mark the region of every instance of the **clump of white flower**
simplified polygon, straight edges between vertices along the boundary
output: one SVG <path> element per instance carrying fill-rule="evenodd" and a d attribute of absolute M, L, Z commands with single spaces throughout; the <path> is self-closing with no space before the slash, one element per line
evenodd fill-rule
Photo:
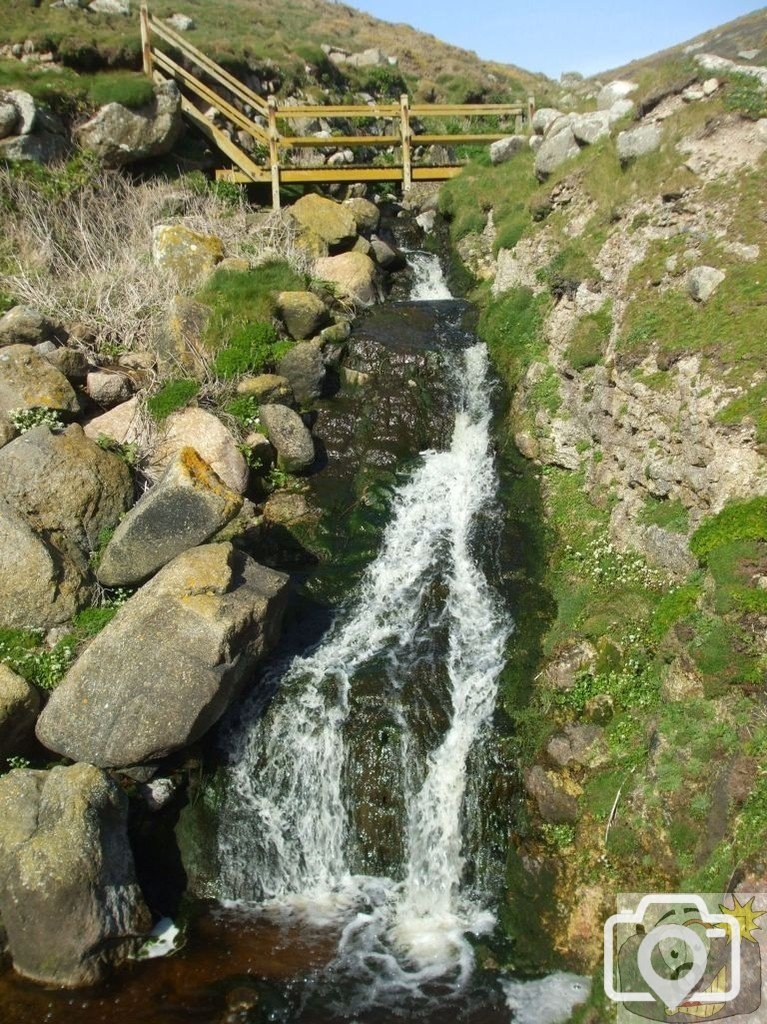
<path fill-rule="evenodd" d="M 63 425 L 60 415 L 56 410 L 42 407 L 24 408 L 11 410 L 8 415 L 10 421 L 18 433 L 22 434 L 35 427 L 43 425 L 54 431 L 61 430 Z"/>

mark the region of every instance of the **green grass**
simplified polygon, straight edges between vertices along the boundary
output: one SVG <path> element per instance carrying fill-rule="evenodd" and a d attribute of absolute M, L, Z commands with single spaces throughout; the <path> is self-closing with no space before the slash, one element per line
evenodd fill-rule
<path fill-rule="evenodd" d="M 147 408 L 149 412 L 156 421 L 161 422 L 166 419 L 174 412 L 189 405 L 200 390 L 200 383 L 192 379 L 177 379 L 169 381 L 157 392 L 147 399 Z"/>
<path fill-rule="evenodd" d="M 234 418 L 243 429 L 247 431 L 254 429 L 259 423 L 259 415 L 260 411 L 257 399 L 253 396 L 244 395 L 235 397 L 224 407 L 224 411 Z"/>
<path fill-rule="evenodd" d="M 261 265 L 256 270 L 242 271 L 219 270 L 212 275 L 197 296 L 199 301 L 211 307 L 212 313 L 205 335 L 205 341 L 210 348 L 215 351 L 228 344 L 237 333 L 252 323 L 269 321 L 276 314 L 276 298 L 279 291 L 304 290 L 308 281 L 285 263 L 276 261 Z"/>
<path fill-rule="evenodd" d="M 648 495 L 639 517 L 639 521 L 646 525 L 655 525 L 669 531 L 683 534 L 689 531 L 689 512 L 680 500 L 658 499 Z"/>
<path fill-rule="evenodd" d="M 767 541 L 767 498 L 759 497 L 748 500 L 731 502 L 718 514 L 708 519 L 695 531 L 690 542 L 690 549 L 701 562 L 705 562 L 710 554 L 719 546 L 735 541 L 752 540 Z"/>
<path fill-rule="evenodd" d="M 747 419 L 753 422 L 756 429 L 757 442 L 762 445 L 767 444 L 767 380 L 748 388 L 745 394 L 731 401 L 717 416 L 717 421 L 724 425 L 740 425 Z"/>
<path fill-rule="evenodd" d="M 735 111 L 748 118 L 755 120 L 767 117 L 767 89 L 752 75 L 737 73 L 727 75 L 727 85 L 724 97 L 724 104 L 727 109 Z"/>
<path fill-rule="evenodd" d="M 20 676 L 44 690 L 52 690 L 61 680 L 75 657 L 75 641 L 70 637 L 63 638 L 51 649 L 44 647 L 43 632 L 12 629 L 0 629 L 0 660 Z"/>
<path fill-rule="evenodd" d="M 141 72 L 121 71 L 105 71 L 101 73 L 79 73 L 69 68 L 56 72 L 42 71 L 33 64 L 23 64 L 14 60 L 0 60 L 0 89 L 19 89 L 29 92 L 35 99 L 57 111 L 68 113 L 91 110 L 114 101 L 133 110 L 153 102 L 154 94 L 151 82 Z"/>
<path fill-rule="evenodd" d="M 550 305 L 550 299 L 545 295 L 536 295 L 528 288 L 514 288 L 486 307 L 481 314 L 479 325 L 479 333 L 486 342 L 494 360 L 511 387 L 518 383 L 528 366 L 537 359 L 545 358 L 546 348 L 542 333 L 546 315 Z"/>
<path fill-rule="evenodd" d="M 575 328 L 567 349 L 566 356 L 574 370 L 580 372 L 596 365 L 602 361 L 612 328 L 612 301 L 607 301 L 600 309 L 581 318 Z"/>
<path fill-rule="evenodd" d="M 230 340 L 229 344 L 219 351 L 213 362 L 213 371 L 222 379 L 230 379 L 250 373 L 260 373 L 274 369 L 281 358 L 292 346 L 291 341 L 280 341 L 278 333 L 271 323 L 254 322 L 240 329 Z"/>

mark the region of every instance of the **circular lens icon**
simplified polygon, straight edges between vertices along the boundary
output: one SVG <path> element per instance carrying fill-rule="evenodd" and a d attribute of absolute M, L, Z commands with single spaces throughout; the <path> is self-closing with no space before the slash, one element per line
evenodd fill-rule
<path fill-rule="evenodd" d="M 708 958 L 708 951 L 702 938 L 689 927 L 669 924 L 656 927 L 647 934 L 640 945 L 637 954 L 637 963 L 640 974 L 652 992 L 669 1008 L 676 1008 L 690 995 L 705 974 Z M 677 978 L 663 977 L 653 968 L 652 955 L 658 946 L 662 961 L 672 970 L 689 963 L 693 964 L 688 972 Z"/>

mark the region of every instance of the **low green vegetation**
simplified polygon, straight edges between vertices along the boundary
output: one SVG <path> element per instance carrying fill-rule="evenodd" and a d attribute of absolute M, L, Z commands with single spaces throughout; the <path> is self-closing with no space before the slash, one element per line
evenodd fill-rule
<path fill-rule="evenodd" d="M 147 408 L 151 416 L 160 423 L 174 412 L 189 405 L 199 392 L 200 384 L 197 380 L 188 378 L 170 380 L 166 383 L 154 394 L 147 399 Z"/>
<path fill-rule="evenodd" d="M 612 301 L 607 301 L 598 311 L 584 315 L 579 321 L 574 330 L 567 348 L 566 356 L 574 370 L 579 372 L 599 364 L 603 359 L 612 328 Z"/>
<path fill-rule="evenodd" d="M 97 74 L 79 73 L 68 68 L 53 73 L 49 70 L 38 69 L 32 64 L 26 64 L 13 60 L 0 60 L 0 89 L 21 89 L 30 93 L 37 100 L 62 113 L 71 114 L 91 110 L 109 103 L 118 103 L 131 109 L 139 108 L 152 102 L 154 95 L 151 81 L 140 72 L 124 71 L 105 71 Z"/>
<path fill-rule="evenodd" d="M 532 362 L 545 358 L 546 348 L 542 333 L 546 315 L 550 306 L 550 298 L 544 294 L 535 295 L 531 289 L 519 287 L 509 290 L 496 301 L 488 304 L 481 313 L 479 329 L 481 335 L 486 342 L 494 360 L 511 386 L 516 385 Z"/>
<path fill-rule="evenodd" d="M 675 533 L 687 533 L 689 529 L 689 512 L 680 500 L 659 499 L 648 495 L 638 520 L 645 525 L 654 525 Z"/>
<path fill-rule="evenodd" d="M 259 417 L 260 411 L 258 401 L 254 396 L 242 395 L 244 396 L 237 396 L 225 405 L 224 411 L 235 419 L 240 426 L 244 431 L 248 431 L 252 430 L 259 425 L 260 421 Z"/>
<path fill-rule="evenodd" d="M 749 500 L 733 502 L 727 505 L 719 514 L 706 520 L 694 533 L 690 542 L 690 550 L 704 563 L 719 546 L 733 542 L 749 540 L 767 541 L 767 498 L 760 497 Z"/>
<path fill-rule="evenodd" d="M 213 312 L 204 339 L 210 350 L 215 351 L 230 343 L 235 335 L 256 323 L 263 324 L 268 323 L 276 312 L 276 298 L 281 291 L 304 290 L 308 281 L 283 262 L 276 261 L 263 264 L 254 270 L 242 271 L 219 270 L 212 275 L 198 295 L 198 300 L 211 308 Z"/>
<path fill-rule="evenodd" d="M 741 73 L 734 73 L 727 76 L 728 82 L 724 97 L 724 104 L 727 109 L 735 111 L 746 117 L 755 120 L 767 117 L 767 89 L 755 76 Z"/>
<path fill-rule="evenodd" d="M 251 373 L 260 373 L 273 369 L 282 357 L 290 348 L 292 343 L 288 341 L 281 341 L 275 328 L 271 323 L 253 322 L 239 329 L 231 338 L 228 344 L 219 350 L 213 362 L 213 371 L 221 378 L 225 380 Z"/>

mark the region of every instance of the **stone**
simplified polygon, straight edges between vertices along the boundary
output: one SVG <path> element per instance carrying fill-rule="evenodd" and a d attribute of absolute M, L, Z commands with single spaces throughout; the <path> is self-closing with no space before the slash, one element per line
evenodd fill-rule
<path fill-rule="evenodd" d="M 34 734 L 35 723 L 41 707 L 41 696 L 36 687 L 0 662 L 0 761 L 27 751 Z"/>
<path fill-rule="evenodd" d="M 13 103 L 0 99 L 0 139 L 1 139 L 13 134 L 19 120 L 19 111 Z"/>
<path fill-rule="evenodd" d="M 370 241 L 363 236 L 359 236 L 352 247 L 349 251 L 354 252 L 362 253 L 368 256 L 371 256 L 372 248 Z"/>
<path fill-rule="evenodd" d="M 697 302 L 706 303 L 712 296 L 721 283 L 725 280 L 726 274 L 717 268 L 706 266 L 699 266 L 690 270 L 687 277 L 687 290 L 690 296 Z"/>
<path fill-rule="evenodd" d="M 660 147 L 662 136 L 662 129 L 660 124 L 654 123 L 648 123 L 619 133 L 617 137 L 617 150 L 619 158 L 624 165 L 637 158 L 650 154 Z"/>
<path fill-rule="evenodd" d="M 248 467 L 233 435 L 215 415 L 203 409 L 191 407 L 171 414 L 164 423 L 164 427 L 158 434 L 147 468 L 150 478 L 157 481 L 179 450 L 191 446 L 229 488 L 241 494 L 248 488 Z"/>
<path fill-rule="evenodd" d="M 757 138 L 767 147 L 767 118 L 763 118 L 756 122 L 756 130 Z"/>
<path fill-rule="evenodd" d="M 686 577 L 697 568 L 697 562 L 689 549 L 687 537 L 681 534 L 666 530 L 656 525 L 649 525 L 642 531 L 640 542 L 641 549 L 650 564 L 663 568 L 678 576 Z"/>
<path fill-rule="evenodd" d="M 535 134 L 530 137 L 528 141 L 529 147 L 534 153 L 537 153 L 543 144 L 544 140 L 542 135 Z"/>
<path fill-rule="evenodd" d="M 180 136 L 183 129 L 180 94 L 175 82 L 165 81 L 155 85 L 155 97 L 153 102 L 144 108 L 133 110 L 115 102 L 105 105 L 74 133 L 81 148 L 94 154 L 105 167 L 117 168 L 168 153 Z"/>
<path fill-rule="evenodd" d="M 597 106 L 598 110 L 609 110 L 617 102 L 621 100 L 625 100 L 631 93 L 637 90 L 638 85 L 632 82 L 623 80 L 615 80 L 602 88 L 597 95 Z"/>
<path fill-rule="evenodd" d="M 549 126 L 562 115 L 561 111 L 555 108 L 541 108 L 534 113 L 532 120 L 532 127 L 535 133 L 542 135 L 546 132 Z"/>
<path fill-rule="evenodd" d="M 571 689 L 580 673 L 585 670 L 590 669 L 597 661 L 597 650 L 588 640 L 570 642 L 554 654 L 544 667 L 542 675 L 545 681 L 550 685 L 563 690 Z"/>
<path fill-rule="evenodd" d="M 152 348 L 163 364 L 180 364 L 192 373 L 203 372 L 211 354 L 206 349 L 203 337 L 212 315 L 211 307 L 186 296 L 177 295 L 170 302 L 167 314 L 154 332 L 151 341 Z M 192 269 L 192 263 L 182 270 L 178 280 L 183 281 L 189 270 L 192 278 L 209 273 L 216 264 L 218 250 L 214 247 L 208 251 L 209 260 L 204 254 L 197 270 Z M 220 268 L 225 261 L 217 264 Z"/>
<path fill-rule="evenodd" d="M 496 141 L 491 144 L 489 150 L 491 163 L 495 165 L 505 163 L 518 153 L 525 150 L 528 145 L 527 137 L 522 135 L 512 135 Z"/>
<path fill-rule="evenodd" d="M 195 26 L 194 20 L 187 15 L 180 13 L 175 13 L 164 20 L 173 29 L 178 32 L 184 32 L 193 30 Z"/>
<path fill-rule="evenodd" d="M 38 125 L 38 108 L 35 100 L 31 94 L 22 90 L 12 90 L 5 93 L 3 97 L 6 102 L 10 102 L 15 108 L 17 113 L 16 134 L 20 136 L 30 135 Z"/>
<path fill-rule="evenodd" d="M 0 318 L 0 346 L 20 344 L 33 346 L 52 339 L 55 335 L 54 325 L 42 314 L 37 310 L 31 307 L 19 305 L 12 308 Z"/>
<path fill-rule="evenodd" d="M 278 373 L 288 381 L 297 402 L 302 406 L 310 403 L 321 396 L 326 376 L 326 370 L 320 345 L 310 342 L 303 342 L 293 346 L 283 357 L 277 366 Z"/>
<path fill-rule="evenodd" d="M 373 258 L 379 266 L 388 271 L 394 271 L 404 269 L 408 263 L 405 256 L 399 249 L 376 236 L 371 239 L 371 252 Z"/>
<path fill-rule="evenodd" d="M 128 798 L 106 773 L 89 764 L 76 764 L 69 767 L 57 766 L 48 771 L 18 769 L 0 777 L 0 910 L 15 971 L 38 982 L 57 987 L 75 987 L 93 984 L 101 980 L 107 969 L 135 953 L 151 927 L 151 918 L 138 884 L 127 832 Z"/>
<path fill-rule="evenodd" d="M 329 321 L 329 314 L 324 302 L 317 295 L 307 291 L 290 291 L 280 293 L 277 298 L 277 309 L 291 337 L 295 340 L 301 341 L 307 338 L 315 336 Z"/>
<path fill-rule="evenodd" d="M 316 261 L 314 271 L 317 278 L 335 285 L 340 296 L 360 306 L 365 307 L 375 304 L 377 298 L 376 281 L 376 266 L 370 258 L 363 253 L 349 253 L 322 258 Z"/>
<path fill-rule="evenodd" d="M 80 426 L 73 424 L 62 433 L 52 433 L 45 425 L 31 429 L 0 450 L 0 492 L 9 504 L 51 545 L 64 554 L 83 570 L 87 572 L 89 554 L 98 547 L 100 535 L 115 526 L 132 504 L 133 482 L 129 469 L 117 455 L 103 449 L 87 437 Z"/>
<path fill-rule="evenodd" d="M 86 386 L 89 396 L 96 404 L 106 407 L 113 406 L 124 402 L 132 396 L 134 388 L 132 379 L 126 374 L 100 371 L 87 373 Z"/>
<path fill-rule="evenodd" d="M 152 252 L 154 261 L 157 266 L 172 273 L 182 285 L 190 285 L 200 281 L 211 273 L 223 258 L 224 253 L 222 240 L 215 235 L 205 235 L 179 224 L 161 224 L 154 227 L 152 233 Z"/>
<path fill-rule="evenodd" d="M 205 542 L 237 515 L 242 505 L 241 495 L 227 487 L 193 448 L 187 447 L 179 451 L 158 483 L 145 494 L 120 522 L 104 551 L 96 571 L 98 581 L 107 587 L 135 586 L 151 576 L 178 555 L 190 548 Z"/>
<path fill-rule="evenodd" d="M 568 160 L 578 155 L 580 149 L 571 128 L 568 128 L 545 140 L 536 154 L 535 163 L 535 172 L 539 180 L 545 180 L 555 169 Z"/>
<path fill-rule="evenodd" d="M 591 724 L 568 723 L 562 732 L 555 734 L 550 740 L 546 748 L 547 755 L 558 767 L 576 766 L 594 768 L 603 764 L 609 759 L 604 738 L 604 731 L 601 727 Z"/>
<path fill-rule="evenodd" d="M 69 380 L 79 384 L 85 382 L 88 372 L 88 361 L 86 356 L 82 351 L 64 346 L 60 346 L 45 354 L 46 360 Z"/>
<path fill-rule="evenodd" d="M 345 205 L 315 194 L 308 194 L 299 199 L 289 210 L 290 214 L 302 228 L 318 238 L 332 249 L 345 248 L 353 244 L 357 236 L 357 222 L 352 210 Z"/>
<path fill-rule="evenodd" d="M 277 452 L 279 466 L 287 472 L 299 472 L 307 468 L 314 462 L 315 454 L 313 438 L 310 432 L 296 413 L 287 407 L 279 404 L 270 404 L 261 409 L 261 422 L 267 433 L 269 440 Z"/>
<path fill-rule="evenodd" d="M 26 520 L 0 498 L 0 622 L 3 627 L 47 630 L 71 619 L 76 612 L 87 603 L 91 592 L 82 570 L 35 533 Z"/>
<path fill-rule="evenodd" d="M 274 403 L 289 405 L 294 403 L 294 396 L 290 383 L 285 377 L 275 374 L 263 374 L 252 377 L 247 377 L 240 380 L 237 385 L 237 393 L 254 397 L 260 405 Z"/>
<path fill-rule="evenodd" d="M 95 13 L 99 13 L 111 15 L 128 16 L 131 14 L 129 0 L 93 0 L 88 5 L 88 9 Z"/>
<path fill-rule="evenodd" d="M 16 436 L 16 430 L 12 423 L 7 420 L 0 419 L 0 448 L 4 447 L 7 444 Z"/>
<path fill-rule="evenodd" d="M 565 130 L 566 128 L 571 127 L 578 115 L 571 113 L 566 114 L 562 114 L 557 118 L 550 122 L 544 134 L 544 138 L 547 139 Z"/>
<path fill-rule="evenodd" d="M 611 126 L 632 114 L 635 109 L 635 105 L 633 101 L 628 99 L 619 99 L 608 110 L 609 121 Z"/>
<path fill-rule="evenodd" d="M 106 768 L 150 763 L 199 739 L 215 724 L 245 683 L 251 679 L 257 662 L 277 643 L 287 596 L 287 576 L 261 566 L 229 543 L 194 547 L 175 558 L 121 607 L 114 618 L 80 656 L 56 689 L 37 722 L 37 736 L 44 746 L 64 756 Z"/>
<path fill-rule="evenodd" d="M 576 116 L 571 123 L 571 128 L 576 141 L 585 145 L 591 145 L 610 133 L 610 115 L 608 111 L 597 111 Z"/>
<path fill-rule="evenodd" d="M 76 394 L 66 377 L 28 345 L 8 345 L 0 349 L 0 416 L 5 415 L 16 409 L 46 408 L 54 410 L 69 418 L 79 412 L 80 404 Z"/>
<path fill-rule="evenodd" d="M 363 197 L 353 197 L 346 200 L 343 204 L 351 213 L 355 221 L 358 232 L 373 232 L 378 228 L 380 220 L 380 211 L 376 205 Z"/>
<path fill-rule="evenodd" d="M 59 122 L 51 116 L 47 121 L 61 129 L 54 131 L 42 129 L 32 134 L 10 136 L 0 140 L 0 158 L 9 161 L 32 162 L 44 165 L 61 162 L 69 156 L 71 148 L 70 144 Z"/>
<path fill-rule="evenodd" d="M 547 823 L 556 824 L 572 823 L 578 820 L 578 805 L 576 792 L 572 792 L 563 779 L 555 773 L 546 771 L 541 765 L 535 765 L 528 772 L 525 781 L 526 792 L 535 800 L 541 818 Z"/>
<path fill-rule="evenodd" d="M 102 437 L 108 438 L 120 444 L 141 443 L 148 438 L 150 431 L 149 424 L 144 421 L 138 397 L 134 397 L 109 411 L 93 418 L 85 424 L 84 429 L 85 435 L 97 442 Z"/>

